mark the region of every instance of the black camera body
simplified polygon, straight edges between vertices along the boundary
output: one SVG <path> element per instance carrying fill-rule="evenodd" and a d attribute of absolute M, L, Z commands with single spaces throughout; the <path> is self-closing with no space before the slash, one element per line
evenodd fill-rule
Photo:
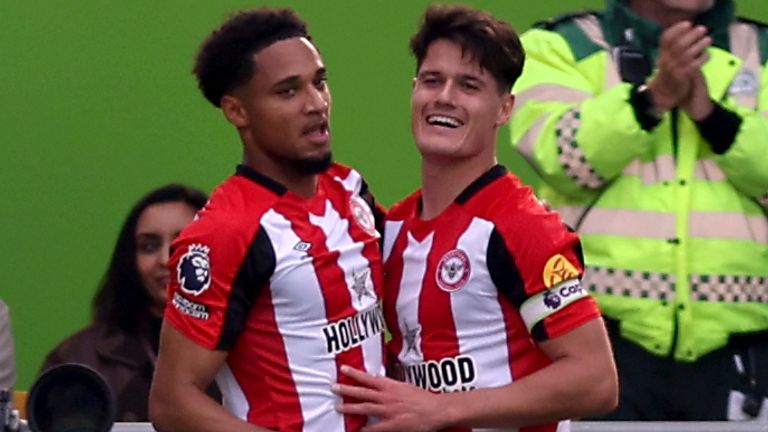
<path fill-rule="evenodd" d="M 12 390 L 0 389 L 0 432 L 57 432 L 73 430 L 95 432 L 109 432 L 112 428 L 116 414 L 116 401 L 110 386 L 98 372 L 83 364 L 65 363 L 49 369 L 33 384 L 27 399 L 27 413 L 28 421 L 21 420 L 18 411 L 12 408 Z"/>

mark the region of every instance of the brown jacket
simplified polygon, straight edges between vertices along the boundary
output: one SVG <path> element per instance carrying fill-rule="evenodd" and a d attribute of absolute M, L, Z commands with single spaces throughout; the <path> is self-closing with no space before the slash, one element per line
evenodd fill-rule
<path fill-rule="evenodd" d="M 41 369 L 41 373 L 58 364 L 72 362 L 81 363 L 91 367 L 103 375 L 111 387 L 117 402 L 117 421 L 126 422 L 141 422 L 148 421 L 148 403 L 149 391 L 154 368 L 156 353 L 156 345 L 151 343 L 152 337 L 141 333 L 128 333 L 121 329 L 96 323 L 89 325 L 60 343 L 47 357 Z"/>

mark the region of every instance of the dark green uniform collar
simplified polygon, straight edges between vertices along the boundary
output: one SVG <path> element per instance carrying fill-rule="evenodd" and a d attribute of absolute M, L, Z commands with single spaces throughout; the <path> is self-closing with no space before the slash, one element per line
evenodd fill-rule
<path fill-rule="evenodd" d="M 613 46 L 626 45 L 628 42 L 626 38 L 628 28 L 633 34 L 632 44 L 651 58 L 655 59 L 658 51 L 658 46 L 661 29 L 658 24 L 640 17 L 628 8 L 629 0 L 608 0 L 603 22 L 606 39 Z M 713 38 L 715 46 L 728 50 L 729 44 L 728 27 L 734 17 L 735 6 L 733 0 L 716 0 L 713 8 L 697 17 L 695 22 L 705 25 Z"/>

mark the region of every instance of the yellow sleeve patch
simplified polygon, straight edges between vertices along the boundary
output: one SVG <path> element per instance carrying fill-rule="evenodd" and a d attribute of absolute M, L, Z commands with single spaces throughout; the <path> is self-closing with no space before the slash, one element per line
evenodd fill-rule
<path fill-rule="evenodd" d="M 548 288 L 550 288 L 561 283 L 566 280 L 578 278 L 579 273 L 576 267 L 564 256 L 560 254 L 556 254 L 549 259 L 544 266 L 543 277 L 544 285 Z"/>

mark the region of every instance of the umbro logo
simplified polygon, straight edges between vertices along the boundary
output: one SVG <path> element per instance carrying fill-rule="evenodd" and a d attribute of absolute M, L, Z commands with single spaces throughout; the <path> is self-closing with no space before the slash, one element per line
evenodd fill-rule
<path fill-rule="evenodd" d="M 312 246 L 311 243 L 303 241 L 299 241 L 293 248 L 295 250 L 301 252 L 308 252 Z"/>

